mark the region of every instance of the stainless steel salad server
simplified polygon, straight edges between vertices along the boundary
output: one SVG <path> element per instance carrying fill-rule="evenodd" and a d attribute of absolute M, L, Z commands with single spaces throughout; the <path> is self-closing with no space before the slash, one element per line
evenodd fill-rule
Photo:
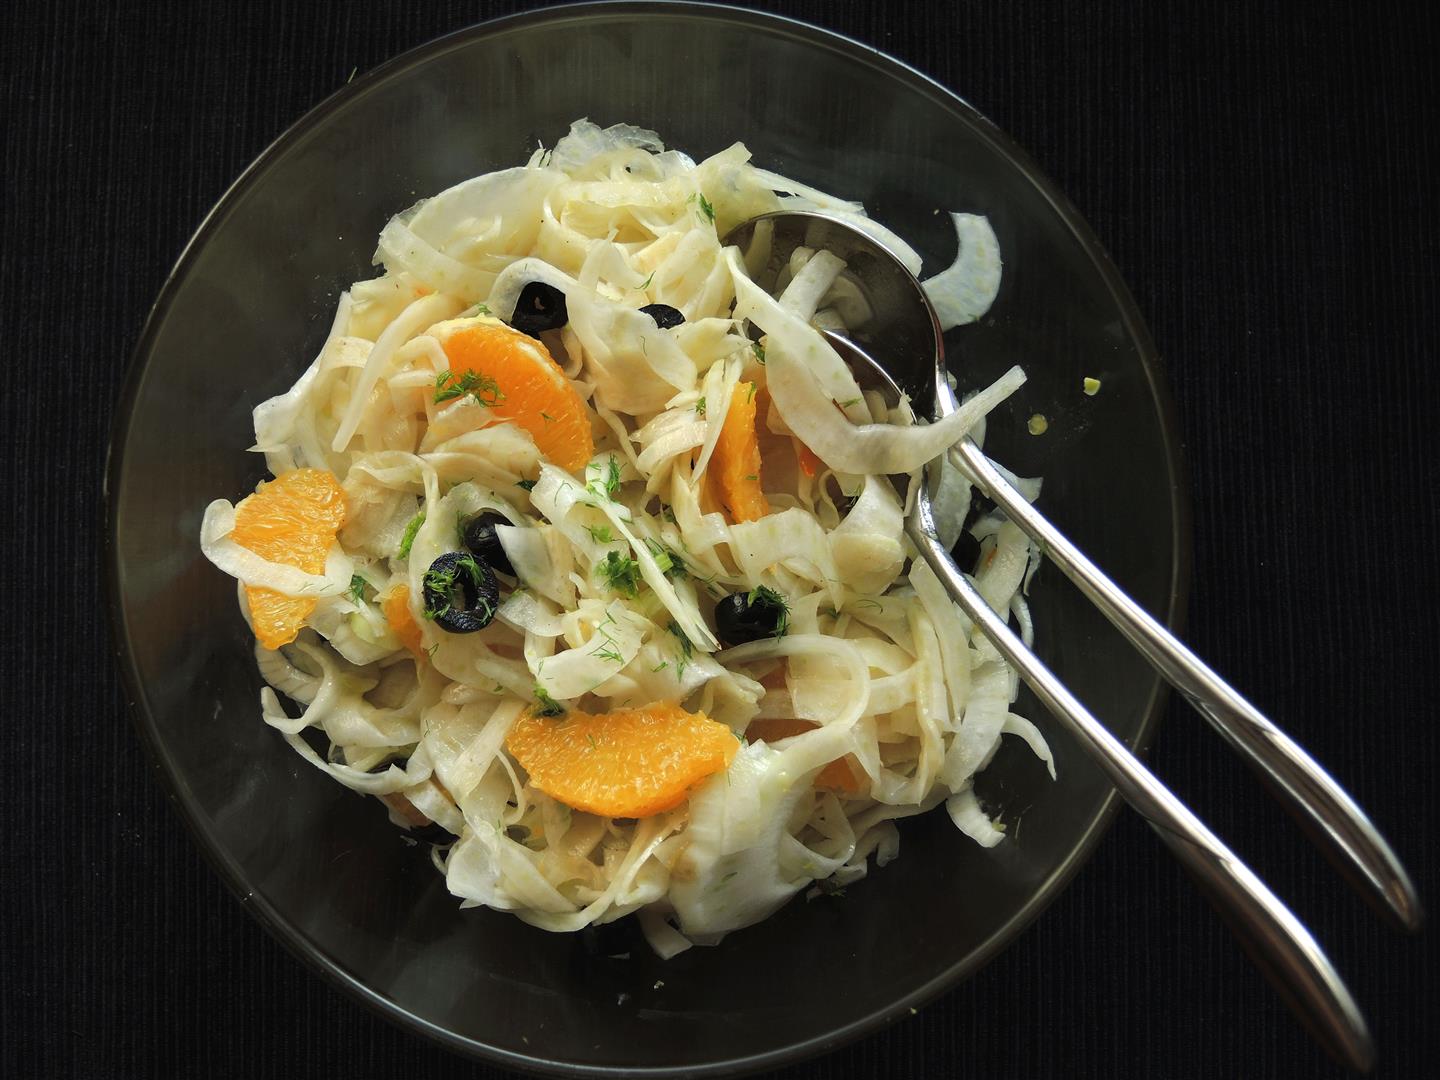
<path fill-rule="evenodd" d="M 977 624 L 1052 712 L 1100 764 L 1127 802 L 1142 814 L 1227 917 L 1248 950 L 1327 1049 L 1351 1067 L 1366 1070 L 1373 1064 L 1373 1046 L 1363 1017 L 1342 980 L 1305 927 L 1233 853 L 1064 687 L 981 597 L 938 538 L 926 484 L 922 484 L 905 526 L 911 541 L 966 615 Z M 1418 897 L 1403 866 L 1360 808 L 1325 771 L 1112 582 L 1029 503 L 968 438 L 952 451 L 951 461 L 1043 549 L 1172 685 L 1176 686 L 1271 784 L 1272 791 L 1308 825 L 1310 834 L 1354 882 L 1363 883 L 1403 927 L 1416 929 L 1422 918 Z M 876 315 L 864 329 L 869 342 L 885 342 L 897 379 L 852 341 L 832 334 L 831 343 L 874 385 L 883 385 L 898 400 L 901 382 L 922 414 L 931 406 L 945 415 L 958 406 L 946 375 L 940 329 L 933 310 L 918 281 L 884 245 L 846 224 L 809 212 L 780 212 L 743 222 L 724 239 L 746 250 L 760 221 L 773 258 L 799 245 L 836 251 L 858 281 Z"/>

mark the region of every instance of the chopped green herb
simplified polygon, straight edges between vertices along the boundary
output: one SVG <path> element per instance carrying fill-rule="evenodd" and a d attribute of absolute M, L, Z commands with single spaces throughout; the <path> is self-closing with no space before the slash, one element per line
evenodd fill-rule
<path fill-rule="evenodd" d="M 368 584 L 366 580 L 360 575 L 352 575 L 349 592 L 349 595 L 353 602 L 358 605 L 362 602 L 364 591 Z"/>
<path fill-rule="evenodd" d="M 436 642 L 430 646 L 425 650 L 428 659 L 433 660 L 435 654 L 438 650 L 440 643 Z"/>
<path fill-rule="evenodd" d="M 599 648 L 592 651 L 594 655 L 618 664 L 624 664 L 624 657 L 613 644 L 612 639 L 606 637 L 607 645 L 603 648 Z"/>
<path fill-rule="evenodd" d="M 527 491 L 533 490 L 537 482 L 536 480 L 523 479 L 516 482 L 516 487 L 517 486 Z"/>
<path fill-rule="evenodd" d="M 650 274 L 646 279 L 639 287 L 639 291 L 647 291 L 651 286 L 655 273 L 656 272 L 652 270 Z"/>
<path fill-rule="evenodd" d="M 603 482 L 606 495 L 612 499 L 621 482 L 621 467 L 615 456 L 611 455 L 608 459 L 607 472 Z"/>
<path fill-rule="evenodd" d="M 473 371 L 467 371 L 458 375 L 452 370 L 445 370 L 438 374 L 435 381 L 436 392 L 433 399 L 436 404 L 468 395 L 480 403 L 492 407 L 503 402 L 505 397 L 498 384 L 492 377 Z"/>
<path fill-rule="evenodd" d="M 667 661 L 663 661 L 652 668 L 652 672 L 658 672 L 668 667 L 670 663 Z"/>
<path fill-rule="evenodd" d="M 596 573 L 603 579 L 611 590 L 634 598 L 638 593 L 641 577 L 638 562 L 631 558 L 610 550 L 604 559 L 595 566 Z"/>
<path fill-rule="evenodd" d="M 775 628 L 770 636 L 777 639 L 783 637 L 788 633 L 789 621 L 789 613 L 788 602 L 782 594 L 768 586 L 762 585 L 751 591 L 747 598 L 747 604 L 753 605 L 759 602 L 769 607 L 778 609 Z"/>
<path fill-rule="evenodd" d="M 715 211 L 713 206 L 702 193 L 698 193 L 698 211 L 705 220 L 713 224 L 716 219 Z"/>
<path fill-rule="evenodd" d="M 426 520 L 426 512 L 423 508 L 407 523 L 398 552 L 398 556 L 401 560 L 408 558 L 415 538 L 420 528 Z"/>
<path fill-rule="evenodd" d="M 564 705 L 554 699 L 540 684 L 536 683 L 532 689 L 538 705 L 533 710 L 536 716 L 553 717 L 562 715 L 568 711 Z"/>
<path fill-rule="evenodd" d="M 706 397 L 702 395 L 697 401 L 694 407 L 694 410 L 696 414 L 702 417 L 706 416 Z"/>
<path fill-rule="evenodd" d="M 758 363 L 763 366 L 766 362 L 766 351 L 764 345 L 757 341 L 751 343 L 751 347 Z"/>
<path fill-rule="evenodd" d="M 587 531 L 593 540 L 599 543 L 609 543 L 613 542 L 613 536 L 608 526 L 588 526 Z"/>
<path fill-rule="evenodd" d="M 483 610 L 480 614 L 487 618 L 493 611 L 489 602 L 480 592 L 486 574 L 471 556 L 467 554 L 448 567 L 437 569 L 433 567 L 425 572 L 422 580 L 427 599 L 422 612 L 424 618 L 433 620 L 449 613 L 451 609 L 451 597 L 461 585 L 460 578 L 463 573 L 477 594 L 478 603 Z M 432 595 L 442 598 L 437 607 L 427 598 Z"/>
<path fill-rule="evenodd" d="M 747 403 L 754 400 L 757 392 L 757 385 L 749 382 L 747 392 Z"/>
<path fill-rule="evenodd" d="M 859 404 L 863 398 L 855 397 L 839 403 L 842 408 L 847 408 Z"/>

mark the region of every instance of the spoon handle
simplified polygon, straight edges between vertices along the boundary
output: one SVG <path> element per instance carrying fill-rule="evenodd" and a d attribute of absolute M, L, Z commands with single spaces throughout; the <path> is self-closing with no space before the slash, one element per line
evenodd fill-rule
<path fill-rule="evenodd" d="M 974 441 L 966 437 L 952 452 L 951 460 L 1025 532 L 1171 684 L 1191 702 L 1264 779 L 1272 792 L 1294 813 L 1310 837 L 1351 882 L 1408 931 L 1418 930 L 1424 916 L 1415 887 L 1397 856 L 1358 804 L 1307 752 L 1254 707 L 1112 581 L 997 471 Z"/>
<path fill-rule="evenodd" d="M 1375 1060 L 1373 1046 L 1363 1015 L 1335 969 L 1308 931 L 1263 882 L 1070 693 L 1063 683 L 1022 643 L 961 573 L 936 537 L 924 498 L 907 518 L 907 534 L 961 609 L 979 626 L 1050 711 L 1083 745 L 1132 808 L 1142 815 L 1211 899 L 1258 965 L 1326 1049 L 1351 1068 L 1367 1072 Z"/>

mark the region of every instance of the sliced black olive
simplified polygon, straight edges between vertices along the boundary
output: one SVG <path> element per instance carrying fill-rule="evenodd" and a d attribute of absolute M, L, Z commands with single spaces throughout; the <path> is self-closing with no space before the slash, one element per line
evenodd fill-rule
<path fill-rule="evenodd" d="M 725 597 L 716 605 L 715 614 L 717 633 L 723 643 L 733 646 L 769 637 L 782 638 L 788 629 L 788 606 L 783 596 L 771 589 L 763 586 L 749 593 L 736 593 Z"/>
<path fill-rule="evenodd" d="M 981 549 L 980 541 L 967 529 L 962 529 L 952 552 L 953 561 L 963 570 L 973 570 L 979 558 Z"/>
<path fill-rule="evenodd" d="M 531 336 L 537 336 L 543 331 L 557 329 L 569 322 L 565 294 L 556 287 L 540 281 L 532 281 L 522 288 L 509 322 L 513 328 Z"/>
<path fill-rule="evenodd" d="M 675 308 L 664 304 L 656 303 L 643 306 L 638 310 L 650 316 L 660 329 L 669 329 L 680 325 L 685 322 L 683 314 Z"/>
<path fill-rule="evenodd" d="M 472 553 L 494 570 L 515 577 L 515 572 L 498 538 L 496 526 L 513 524 L 507 518 L 496 512 L 487 510 L 465 522 L 462 529 L 462 543 Z"/>
<path fill-rule="evenodd" d="M 498 582 L 487 564 L 468 552 L 449 552 L 438 557 L 424 574 L 423 581 L 424 614 L 450 633 L 471 633 L 482 629 L 492 621 L 499 602 Z"/>

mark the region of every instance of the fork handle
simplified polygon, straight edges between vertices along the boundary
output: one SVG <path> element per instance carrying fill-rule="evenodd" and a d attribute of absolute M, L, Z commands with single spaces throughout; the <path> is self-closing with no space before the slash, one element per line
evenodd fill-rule
<path fill-rule="evenodd" d="M 955 601 L 1032 688 L 1041 701 L 1100 766 L 1129 805 L 1142 815 L 1210 898 L 1255 961 L 1325 1048 L 1353 1070 L 1369 1071 L 1374 1061 L 1373 1045 L 1363 1015 L 1336 970 L 1308 931 L 1268 887 L 1106 728 L 1100 723 L 1014 634 L 955 565 L 936 536 L 922 505 L 907 516 L 907 534 Z"/>
<path fill-rule="evenodd" d="M 1190 701 L 1266 781 L 1273 794 L 1295 814 L 1309 836 L 1348 880 L 1407 931 L 1417 931 L 1424 917 L 1415 887 L 1397 856 L 1358 804 L 1307 752 L 1254 707 L 1112 581 L 1012 486 L 985 456 L 973 439 L 965 438 L 951 452 L 951 460 L 1027 534 L 1170 683 Z"/>

